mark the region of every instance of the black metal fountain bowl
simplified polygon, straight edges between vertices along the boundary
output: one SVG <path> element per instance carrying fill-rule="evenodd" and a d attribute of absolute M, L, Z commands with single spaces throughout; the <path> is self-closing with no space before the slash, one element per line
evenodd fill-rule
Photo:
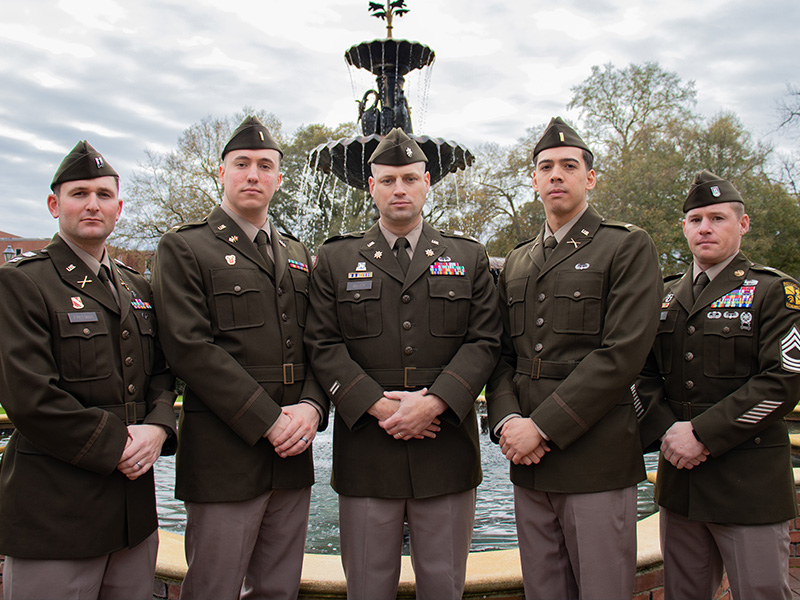
<path fill-rule="evenodd" d="M 373 134 L 368 136 L 360 136 L 344 138 L 319 145 L 310 153 L 310 163 L 312 167 L 320 170 L 327 174 L 332 173 L 347 185 L 368 191 L 368 179 L 371 174 L 368 160 L 381 140 L 384 136 Z M 430 173 L 431 185 L 439 182 L 448 174 L 472 165 L 475 157 L 469 149 L 459 143 L 423 135 L 407 134 L 417 142 L 427 157 L 426 169 Z"/>
<path fill-rule="evenodd" d="M 400 76 L 404 76 L 410 71 L 431 65 L 435 59 L 435 53 L 431 48 L 423 44 L 406 40 L 384 39 L 378 39 L 370 42 L 363 42 L 353 46 L 345 52 L 345 59 L 350 65 L 371 71 L 375 76 L 384 74 L 386 70 L 390 69 Z"/>

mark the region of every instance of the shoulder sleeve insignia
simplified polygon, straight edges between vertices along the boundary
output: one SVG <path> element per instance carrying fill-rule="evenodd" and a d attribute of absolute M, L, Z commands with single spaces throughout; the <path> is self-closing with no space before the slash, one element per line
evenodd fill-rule
<path fill-rule="evenodd" d="M 800 288 L 797 283 L 790 281 L 784 281 L 783 284 L 785 296 L 785 307 L 794 310 L 800 310 Z"/>

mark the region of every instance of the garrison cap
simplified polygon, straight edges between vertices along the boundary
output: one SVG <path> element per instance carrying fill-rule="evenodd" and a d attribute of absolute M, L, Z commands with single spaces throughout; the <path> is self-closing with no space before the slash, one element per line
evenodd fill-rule
<path fill-rule="evenodd" d="M 559 117 L 553 117 L 533 150 L 532 158 L 535 159 L 538 154 L 543 150 L 555 147 L 576 147 L 587 151 L 593 155 L 591 151 L 574 129 L 568 125 Z"/>
<path fill-rule="evenodd" d="M 427 162 L 427 157 L 416 142 L 412 139 L 400 128 L 393 128 L 378 145 L 368 160 L 369 164 L 381 164 L 395 166 L 405 165 L 420 162 Z"/>
<path fill-rule="evenodd" d="M 62 161 L 55 174 L 50 186 L 53 191 L 59 184 L 69 181 L 83 180 L 109 176 L 119 179 L 119 175 L 105 160 L 101 154 L 86 141 L 79 141 L 76 146 L 72 149 Z"/>
<path fill-rule="evenodd" d="M 718 203 L 733 202 L 745 203 L 737 189 L 728 181 L 716 175 L 708 170 L 704 170 L 697 173 L 691 186 L 683 206 L 683 212 L 686 213 L 693 209 Z"/>
<path fill-rule="evenodd" d="M 276 150 L 283 158 L 283 152 L 268 130 L 256 116 L 249 116 L 241 123 L 233 133 L 223 150 L 221 157 L 224 158 L 227 153 L 233 150 L 248 150 L 269 149 Z"/>

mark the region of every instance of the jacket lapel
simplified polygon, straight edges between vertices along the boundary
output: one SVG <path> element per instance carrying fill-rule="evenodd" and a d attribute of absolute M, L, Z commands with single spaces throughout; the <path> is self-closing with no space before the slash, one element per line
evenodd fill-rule
<path fill-rule="evenodd" d="M 423 222 L 423 228 L 404 282 L 403 291 L 407 289 L 428 270 L 431 265 L 440 257 L 444 254 L 447 248 L 441 235 L 431 226 L 427 222 Z"/>
<path fill-rule="evenodd" d="M 402 283 L 405 279 L 403 275 L 400 267 L 380 230 L 379 226 L 376 222 L 364 235 L 359 251 L 372 265 L 391 276 L 393 278 Z"/>
<path fill-rule="evenodd" d="M 131 282 L 127 280 L 122 271 L 112 260 L 112 268 L 115 272 L 115 286 L 118 294 L 120 305 L 120 315 L 121 321 L 124 321 L 127 317 L 131 309 L 131 304 L 133 296 Z"/>
<path fill-rule="evenodd" d="M 690 312 L 690 316 L 696 312 L 703 309 L 726 294 L 738 288 L 742 285 L 744 278 L 752 263 L 740 252 L 704 289 L 692 307 Z M 689 285 L 691 298 L 691 282 Z M 687 279 L 691 280 L 691 274 Z"/>
<path fill-rule="evenodd" d="M 288 272 L 288 252 L 285 243 L 272 222 L 270 220 L 270 239 L 275 266 L 275 281 L 281 283 Z"/>
<path fill-rule="evenodd" d="M 270 269 L 265 260 L 259 252 L 252 240 L 247 237 L 236 223 L 218 206 L 211 211 L 207 218 L 207 222 L 216 237 L 254 263 L 262 270 L 274 279 L 275 275 L 272 269 Z"/>
<path fill-rule="evenodd" d="M 117 305 L 110 291 L 89 268 L 69 247 L 57 234 L 46 249 L 63 281 L 83 295 L 89 296 L 107 308 L 115 313 L 119 313 L 120 309 Z"/>
<path fill-rule="evenodd" d="M 544 263 L 538 277 L 540 278 L 546 273 L 565 260 L 580 251 L 591 243 L 594 235 L 601 224 L 603 219 L 595 209 L 590 205 L 584 213 L 553 251 L 550 257 Z M 539 238 L 545 234 L 543 228 Z"/>

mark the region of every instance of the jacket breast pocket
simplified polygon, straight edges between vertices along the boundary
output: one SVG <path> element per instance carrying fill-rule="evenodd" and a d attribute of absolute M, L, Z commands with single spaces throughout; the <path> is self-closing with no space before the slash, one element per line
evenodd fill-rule
<path fill-rule="evenodd" d="M 429 305 L 429 324 L 431 335 L 439 337 L 457 337 L 466 335 L 468 325 L 471 296 L 471 280 L 459 277 L 436 276 L 428 278 L 430 300 Z"/>
<path fill-rule="evenodd" d="M 709 311 L 706 316 L 703 332 L 703 359 L 704 374 L 709 377 L 732 378 L 745 377 L 751 374 L 751 360 L 754 355 L 753 344 L 754 340 L 752 327 L 743 330 L 739 320 L 716 318 L 711 318 L 707 315 L 713 315 L 716 311 Z"/>
<path fill-rule="evenodd" d="M 660 314 L 660 319 L 658 327 L 657 334 L 653 348 L 660 374 L 667 374 L 671 373 L 672 367 L 672 361 L 674 332 L 678 314 L 678 310 L 663 310 Z"/>
<path fill-rule="evenodd" d="M 232 269 L 219 269 L 211 271 L 212 291 L 216 308 L 217 323 L 220 330 L 225 331 L 262 326 L 265 322 L 264 309 L 262 305 L 263 300 L 258 281 L 259 271 L 255 269 Z"/>
<path fill-rule="evenodd" d="M 99 311 L 85 311 L 87 312 L 57 313 L 59 332 L 59 341 L 60 375 L 66 381 L 74 382 L 99 380 L 109 377 L 112 373 L 113 348 L 109 335 L 109 328 L 104 314 Z"/>
<path fill-rule="evenodd" d="M 604 276 L 602 272 L 582 271 L 559 271 L 556 276 L 555 293 L 555 309 L 553 319 L 553 331 L 559 333 L 588 334 L 600 334 L 602 323 L 602 297 Z"/>
<path fill-rule="evenodd" d="M 343 337 L 350 339 L 359 339 L 379 336 L 382 332 L 382 315 L 380 299 L 381 295 L 381 279 L 367 279 L 359 281 L 369 281 L 372 286 L 368 289 L 359 289 L 347 289 L 349 281 L 343 281 L 338 284 L 337 302 L 339 321 Z"/>
<path fill-rule="evenodd" d="M 508 281 L 506 285 L 507 291 L 507 302 L 510 332 L 510 336 L 518 336 L 523 334 L 525 330 L 526 304 L 526 290 L 529 277 L 525 277 Z"/>

